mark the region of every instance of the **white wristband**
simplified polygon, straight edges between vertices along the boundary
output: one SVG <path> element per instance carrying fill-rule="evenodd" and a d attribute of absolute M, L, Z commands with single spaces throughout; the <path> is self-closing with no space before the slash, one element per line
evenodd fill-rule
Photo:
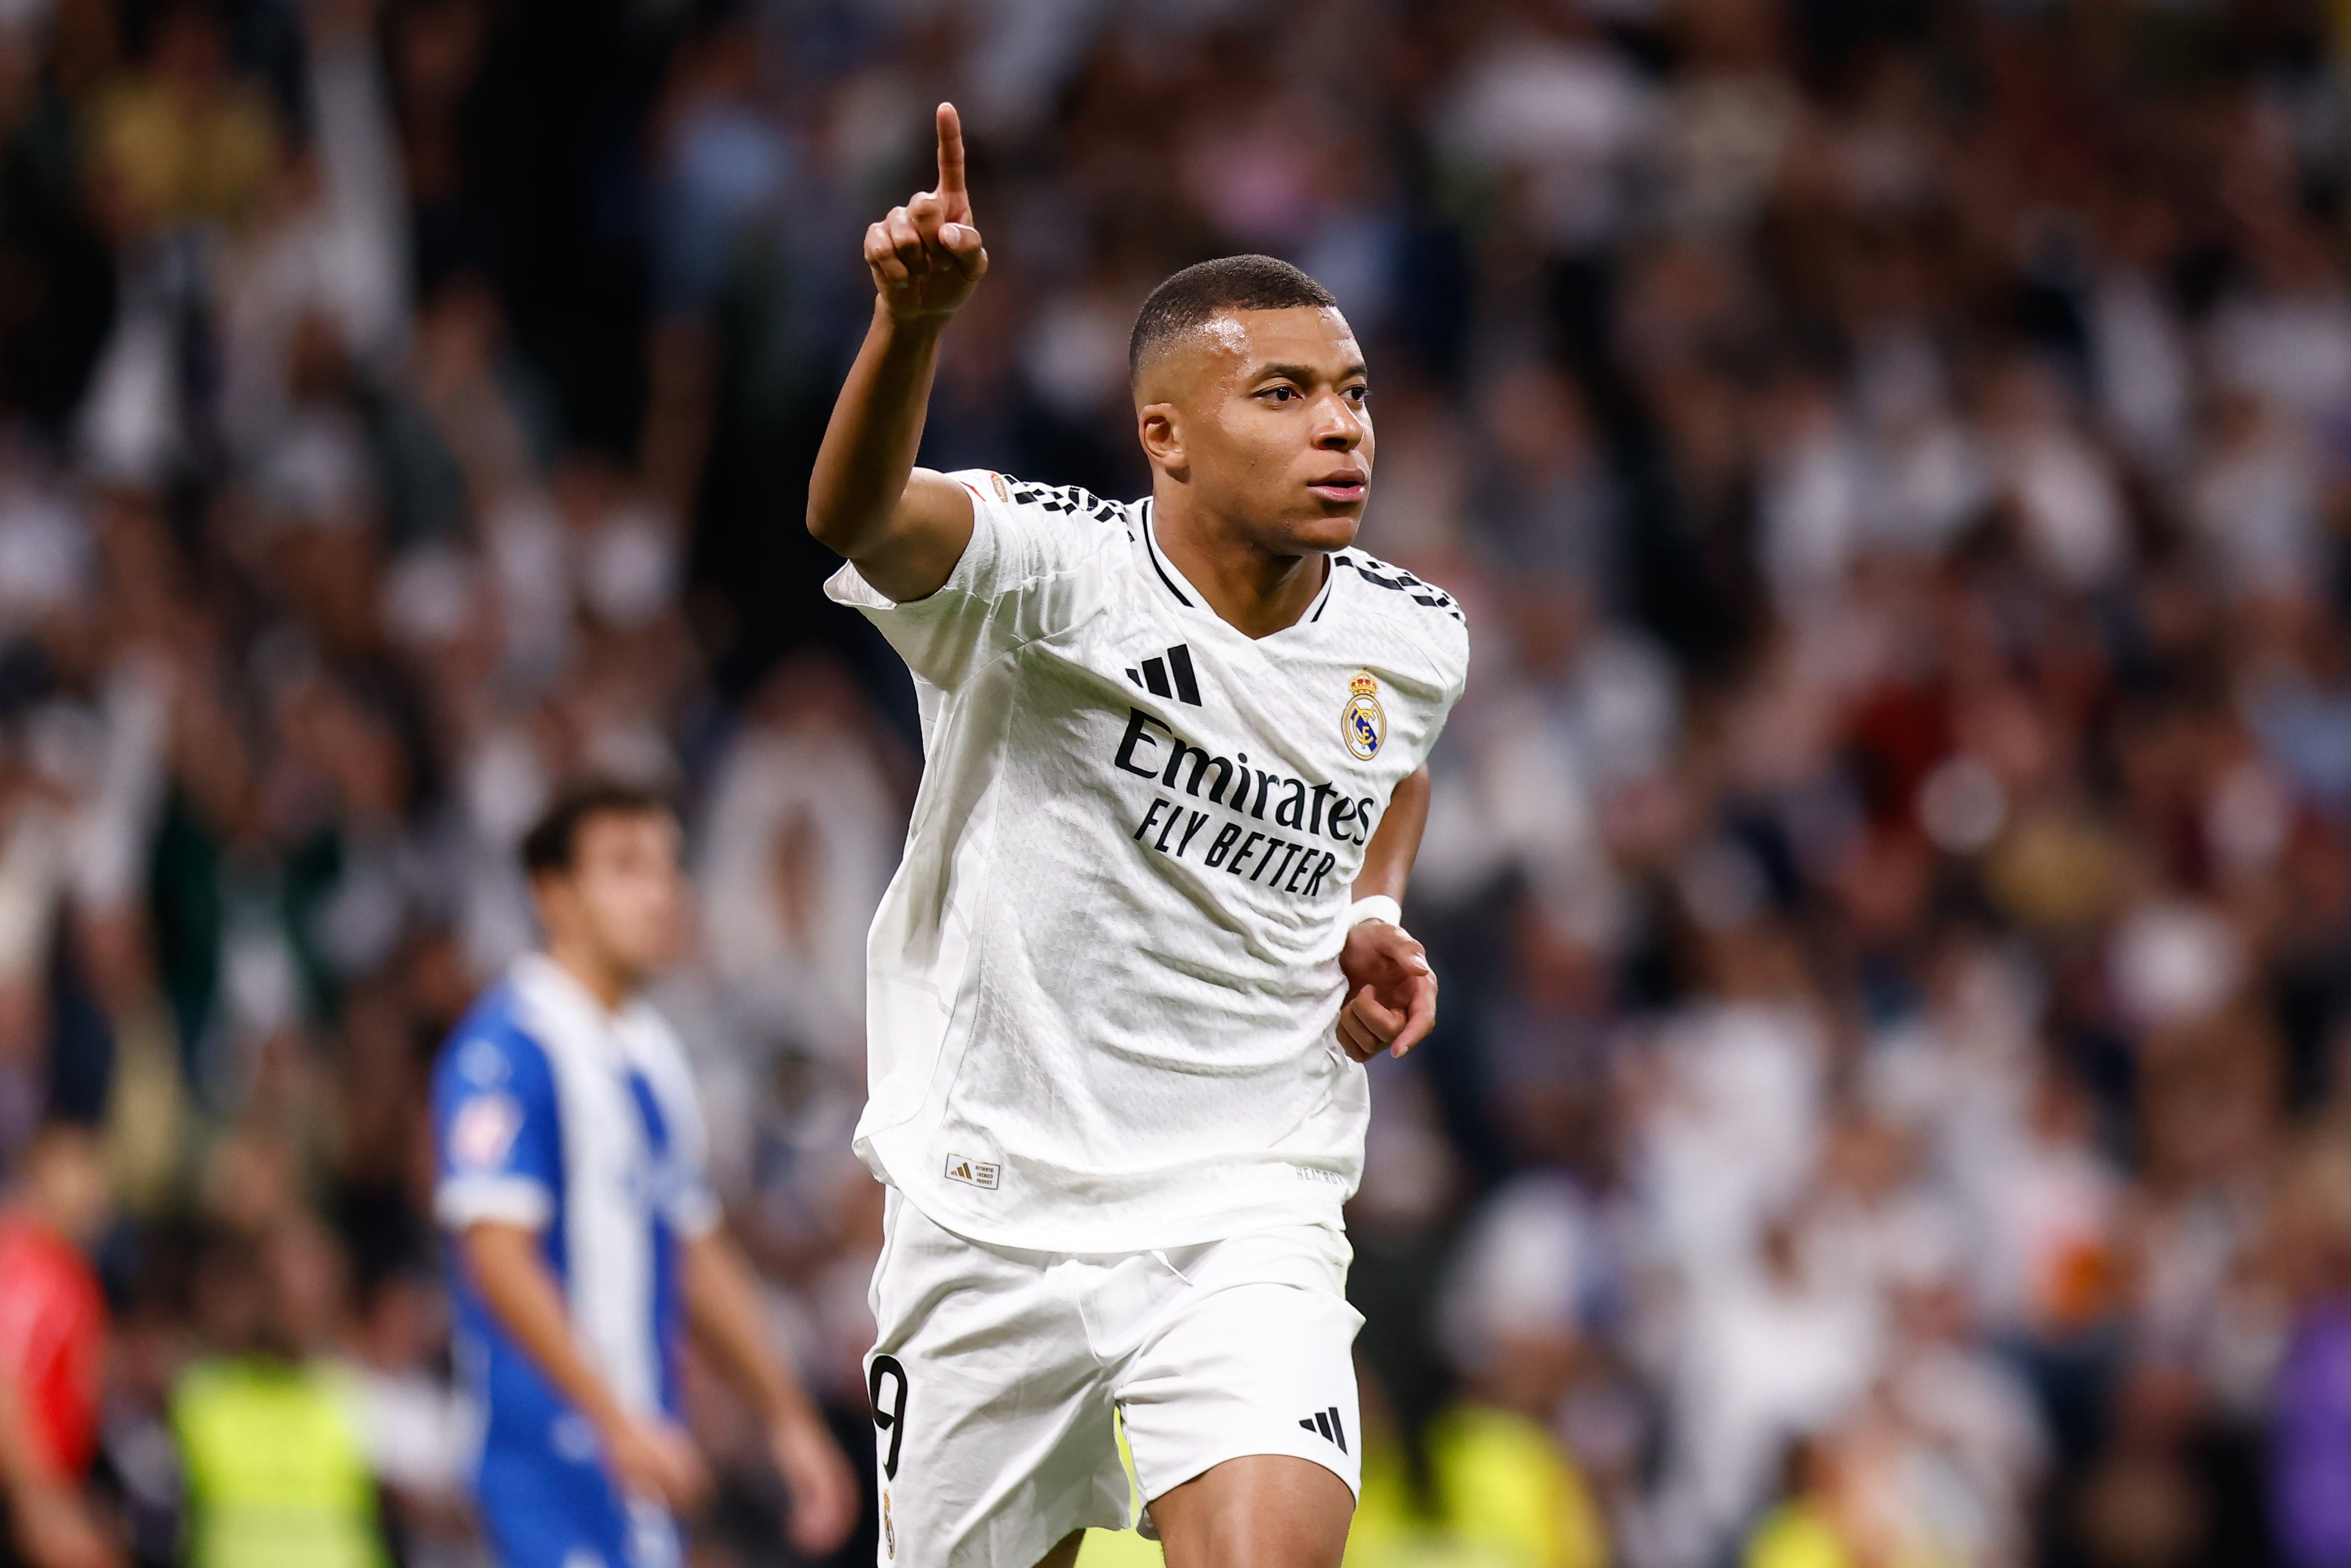
<path fill-rule="evenodd" d="M 1347 913 L 1345 926 L 1350 932 L 1356 925 L 1370 920 L 1384 921 L 1401 928 L 1401 906 L 1397 900 L 1386 895 L 1372 895 L 1354 901 Z"/>

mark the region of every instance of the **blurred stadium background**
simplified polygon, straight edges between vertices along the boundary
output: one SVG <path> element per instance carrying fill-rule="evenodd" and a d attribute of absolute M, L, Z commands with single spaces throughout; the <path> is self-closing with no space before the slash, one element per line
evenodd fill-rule
<path fill-rule="evenodd" d="M 1127 495 L 1142 487 L 1122 368 L 1132 308 L 1166 270 L 1213 253 L 1275 251 L 1329 283 L 1371 349 L 1382 449 L 1366 544 L 1449 588 L 1468 607 L 1479 662 L 1445 746 L 1410 916 L 1445 977 L 1440 1035 L 1378 1078 L 1368 1181 L 1353 1211 L 1371 1460 L 1352 1561 L 1367 1568 L 2340 1567 L 2351 1562 L 2351 94 L 2342 16 L 2309 0 L 0 0 L 0 1154 L 21 1191 L 90 1195 L 68 1124 L 92 1128 L 115 1202 L 90 1243 L 114 1323 L 91 1482 L 131 1563 L 259 1563 L 203 1523 L 256 1433 L 222 1370 L 267 1365 L 342 1399 L 376 1496 L 322 1495 L 410 1568 L 480 1563 L 456 1480 L 468 1419 L 452 1395 L 422 1092 L 432 1051 L 472 991 L 529 938 L 513 841 L 558 779 L 586 768 L 673 782 L 687 805 L 702 917 L 694 958 L 663 990 L 705 1073 L 727 1199 L 804 1363 L 856 1453 L 879 1195 L 844 1147 L 862 1091 L 861 948 L 919 768 L 905 677 L 857 620 L 825 604 L 799 513 L 820 420 L 867 313 L 862 227 L 928 179 L 930 104 L 964 105 L 993 274 L 951 338 L 925 456 Z M 700 1383 L 695 1421 L 730 1479 L 696 1563 L 775 1563 L 777 1491 L 726 1390 Z M 0 1361 L 24 1364 L 6 1304 L 62 1267 L 18 1217 L 0 1224 Z"/>

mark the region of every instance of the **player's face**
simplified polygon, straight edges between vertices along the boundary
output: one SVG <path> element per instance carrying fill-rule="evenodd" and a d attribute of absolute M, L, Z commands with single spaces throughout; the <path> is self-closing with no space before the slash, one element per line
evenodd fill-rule
<path fill-rule="evenodd" d="M 22 1158 L 21 1176 L 49 1221 L 76 1241 L 93 1241 L 103 1232 L 111 1207 L 111 1192 L 104 1160 L 95 1139 L 88 1132 L 60 1125 L 43 1129 Z"/>
<path fill-rule="evenodd" d="M 676 820 L 665 811 L 608 811 L 590 815 L 578 826 L 570 871 L 545 879 L 539 894 L 549 933 L 583 947 L 617 976 L 632 984 L 660 970 L 674 956 L 683 930 L 684 883 L 680 867 L 681 834 Z"/>
<path fill-rule="evenodd" d="M 1363 352 L 1337 309 L 1298 308 L 1225 313 L 1205 325 L 1171 382 L 1170 456 L 1210 511 L 1241 525 L 1273 554 L 1293 556 L 1341 549 L 1353 541 L 1366 500 L 1375 446 Z M 1144 410 L 1145 447 L 1164 462 L 1154 444 L 1150 409 Z"/>

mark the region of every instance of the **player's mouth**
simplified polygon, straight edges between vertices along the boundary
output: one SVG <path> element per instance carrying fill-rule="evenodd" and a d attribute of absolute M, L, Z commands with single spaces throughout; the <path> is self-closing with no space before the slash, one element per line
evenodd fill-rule
<path fill-rule="evenodd" d="M 1326 501 L 1340 505 L 1351 505 L 1364 501 L 1367 492 L 1367 475 L 1361 469 L 1349 468 L 1336 471 L 1310 483 L 1309 489 Z"/>

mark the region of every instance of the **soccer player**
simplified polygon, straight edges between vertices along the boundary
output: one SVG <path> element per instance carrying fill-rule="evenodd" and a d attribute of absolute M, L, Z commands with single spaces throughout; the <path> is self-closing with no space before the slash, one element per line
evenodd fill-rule
<path fill-rule="evenodd" d="M 883 1486 L 881 1561 L 911 1568 L 1065 1566 L 1084 1527 L 1125 1524 L 1128 1494 L 1112 1425 L 1121 1416 L 1148 1513 L 1174 1568 L 1329 1568 L 1340 1562 L 1360 1471 L 1342 1206 L 1359 1181 L 1372 1054 L 1409 1050 L 1433 1024 L 1437 983 L 1397 905 L 1426 817 L 1426 757 L 1465 681 L 1468 634 L 1449 596 L 1353 549 L 1374 448 L 1364 356 L 1330 294 L 1293 267 L 1259 256 L 1209 262 L 1171 277 L 1144 305 L 1130 346 L 1138 434 L 1154 474 L 1150 497 L 1123 505 L 980 470 L 946 476 L 914 466 L 942 333 L 987 271 L 953 106 L 938 109 L 938 183 L 866 232 L 877 305 L 813 469 L 808 526 L 848 562 L 827 586 L 878 625 L 915 676 L 927 761 L 903 862 L 873 925 L 869 950 L 871 1090 L 856 1147 L 889 1187 L 869 1371 Z"/>
<path fill-rule="evenodd" d="M 694 1506 L 709 1490 L 704 1465 L 676 1423 L 678 1353 L 690 1332 L 765 1422 L 771 1453 L 791 1494 L 791 1539 L 812 1556 L 832 1550 L 853 1525 L 858 1499 L 852 1473 L 812 1404 L 769 1348 L 751 1274 L 725 1234 L 703 1171 L 704 1125 L 680 1042 L 637 991 L 670 956 L 681 921 L 680 827 L 660 797 L 621 786 L 590 784 L 567 792 L 524 840 L 523 856 L 547 943 L 485 996 L 452 1035 L 434 1076 L 439 1218 L 455 1239 L 459 1359 L 486 1418 L 475 1490 L 488 1536 L 503 1568 L 675 1568 L 682 1555 L 671 1511 Z"/>

